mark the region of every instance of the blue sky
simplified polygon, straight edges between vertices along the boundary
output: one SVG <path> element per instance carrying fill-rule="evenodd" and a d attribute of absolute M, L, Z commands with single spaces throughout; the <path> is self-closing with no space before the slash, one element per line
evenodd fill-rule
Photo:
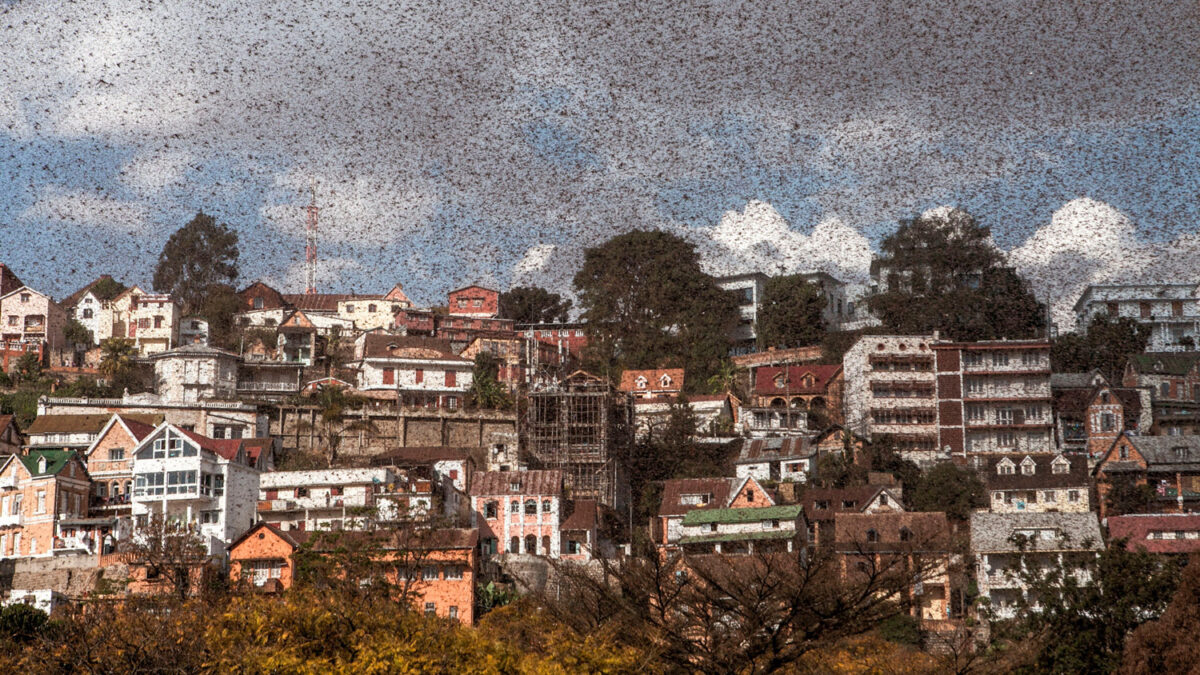
<path fill-rule="evenodd" d="M 823 268 L 860 278 L 866 253 L 903 218 L 946 204 L 966 209 L 992 228 L 996 240 L 1045 293 L 1074 294 L 1083 282 L 1142 275 L 1188 276 L 1196 247 L 1200 184 L 1200 100 L 1194 59 L 1200 22 L 1192 4 L 1131 2 L 1079 7 L 1056 2 L 855 3 L 540 3 L 202 2 L 154 7 L 118 0 L 102 6 L 46 0 L 0 3 L 0 156 L 0 224 L 5 232 L 2 259 L 28 282 L 61 297 L 102 273 L 146 284 L 165 238 L 202 208 L 240 232 L 243 281 L 260 278 L 293 291 L 302 282 L 303 206 L 314 180 L 322 210 L 320 282 L 325 291 L 381 291 L 399 280 L 419 303 L 434 303 L 464 283 L 542 283 L 564 291 L 582 249 L 635 226 L 670 229 L 695 240 L 713 271 L 744 271 L 782 255 L 788 268 Z M 1059 267 L 1063 259 L 1089 260 L 1087 278 Z M 1134 265 L 1110 250 L 1121 241 Z"/>

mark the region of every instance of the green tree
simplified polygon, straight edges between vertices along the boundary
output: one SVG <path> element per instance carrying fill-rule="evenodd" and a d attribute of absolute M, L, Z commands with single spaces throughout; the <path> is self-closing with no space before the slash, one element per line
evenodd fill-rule
<path fill-rule="evenodd" d="M 1036 300 L 1025 281 L 1011 269 L 1004 267 L 1001 253 L 992 242 L 989 228 L 980 225 L 966 212 L 955 210 L 945 214 L 932 214 L 901 222 L 899 228 L 881 243 L 881 256 L 872 262 L 872 274 L 880 278 L 882 290 L 867 298 L 868 306 L 887 330 L 902 334 L 929 333 L 936 330 L 953 340 L 973 340 L 1034 337 L 1045 324 L 1044 307 Z"/>
<path fill-rule="evenodd" d="M 1119 539 L 1098 555 L 1086 553 L 1064 558 L 1056 565 L 1046 566 L 1030 562 L 1020 566 L 1018 574 L 1029 590 L 1020 601 L 1017 623 L 1007 631 L 1016 639 L 1036 642 L 1038 648 L 1030 672 L 1047 673 L 1110 673 L 1120 664 L 1127 637 L 1139 626 L 1162 615 L 1179 584 L 1181 562 L 1142 551 L 1130 552 Z"/>
<path fill-rule="evenodd" d="M 949 518 L 961 521 L 967 520 L 974 509 L 988 506 L 986 489 L 979 477 L 973 472 L 949 462 L 942 462 L 920 475 L 915 484 L 905 487 L 905 496 L 911 509 L 918 511 L 936 511 L 945 512 Z"/>
<path fill-rule="evenodd" d="M 219 285 L 232 285 L 238 277 L 237 263 L 239 256 L 237 232 L 222 224 L 218 224 L 213 217 L 200 212 L 186 225 L 171 235 L 160 254 L 153 278 L 154 289 L 159 292 L 172 294 L 174 300 L 181 305 L 185 314 L 197 314 L 207 298 Z"/>
<path fill-rule="evenodd" d="M 480 408 L 491 409 L 507 409 L 511 404 L 511 399 L 508 394 L 506 386 L 498 381 L 498 372 L 499 362 L 493 354 L 481 351 L 475 356 L 472 375 L 472 383 L 467 393 L 467 404 Z"/>
<path fill-rule="evenodd" d="M 1096 315 L 1083 333 L 1064 333 L 1054 341 L 1051 351 L 1051 364 L 1054 372 L 1089 372 L 1097 369 L 1113 384 L 1120 382 L 1129 356 L 1144 352 L 1151 336 L 1151 328 L 1129 317 L 1113 319 L 1103 315 Z"/>
<path fill-rule="evenodd" d="M 100 375 L 106 379 L 110 389 L 117 393 L 136 384 L 136 367 L 133 360 L 136 354 L 135 342 L 131 339 L 114 337 L 106 339 L 101 342 L 101 361 L 98 368 Z"/>
<path fill-rule="evenodd" d="M 47 622 L 48 617 L 45 612 L 29 605 L 21 603 L 15 603 L 0 609 L 0 641 L 7 641 L 19 643 L 26 643 L 37 637 Z"/>
<path fill-rule="evenodd" d="M 25 352 L 17 361 L 14 370 L 14 374 L 19 382 L 25 383 L 34 382 L 40 378 L 43 372 L 43 367 L 41 359 L 36 352 Z"/>
<path fill-rule="evenodd" d="M 90 291 L 100 300 L 110 300 L 126 290 L 126 286 L 114 280 L 111 276 L 105 275 L 100 278 L 96 283 L 91 286 Z"/>
<path fill-rule="evenodd" d="M 818 344 L 825 332 L 822 315 L 827 303 L 819 285 L 807 281 L 799 274 L 770 277 L 766 282 L 758 315 L 757 331 L 759 348 L 764 349 L 768 347 L 791 348 Z"/>
<path fill-rule="evenodd" d="M 315 432 L 321 446 L 321 453 L 327 467 L 332 468 L 340 457 L 340 447 L 347 433 L 376 431 L 374 423 L 368 418 L 349 419 L 348 414 L 352 410 L 361 408 L 367 402 L 364 398 L 347 392 L 340 386 L 325 386 L 309 397 L 309 403 L 314 404 L 318 413 L 316 423 L 304 422 L 297 427 Z"/>
<path fill-rule="evenodd" d="M 499 296 L 499 314 L 502 318 L 511 319 L 517 324 L 567 322 L 572 304 L 572 300 L 563 298 L 560 294 L 551 292 L 539 287 L 527 286 L 517 286 Z"/>
<path fill-rule="evenodd" d="M 1118 475 L 1107 478 L 1107 490 L 1105 496 L 1105 512 L 1109 515 L 1151 513 L 1157 510 L 1158 497 L 1154 488 L 1144 482 L 1140 482 L 1132 476 Z"/>
<path fill-rule="evenodd" d="M 79 347 L 87 348 L 91 346 L 93 341 L 92 332 L 75 319 L 69 319 L 64 328 L 64 338 L 70 343 Z"/>
<path fill-rule="evenodd" d="M 1121 672 L 1130 675 L 1158 675 L 1164 673 L 1195 673 L 1200 660 L 1200 641 L 1196 640 L 1200 632 L 1200 556 L 1193 556 L 1191 562 L 1183 572 L 1182 578 L 1174 597 L 1160 618 L 1143 624 L 1134 631 L 1125 648 Z"/>
<path fill-rule="evenodd" d="M 236 289 L 228 284 L 219 283 L 211 286 L 199 307 L 198 314 L 208 322 L 210 345 L 226 349 L 234 349 L 238 346 L 236 338 L 236 328 L 234 324 L 234 315 L 242 310 L 242 304 L 236 293 Z M 275 347 L 273 342 L 270 346 Z"/>
<path fill-rule="evenodd" d="M 714 279 L 701 270 L 695 247 L 678 236 L 665 232 L 637 230 L 615 237 L 584 252 L 584 264 L 573 280 L 588 327 L 590 365 L 609 374 L 627 368 L 683 367 L 687 370 L 689 387 L 701 388 L 728 355 L 729 335 L 738 320 L 734 296 L 718 287 Z"/>

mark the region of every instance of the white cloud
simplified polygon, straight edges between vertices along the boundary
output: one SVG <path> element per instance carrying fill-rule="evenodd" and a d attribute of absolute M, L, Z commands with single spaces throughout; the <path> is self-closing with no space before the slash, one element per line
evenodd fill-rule
<path fill-rule="evenodd" d="M 316 178 L 316 198 L 319 208 L 319 238 L 328 241 L 351 240 L 359 244 L 384 246 L 393 243 L 399 238 L 427 224 L 433 215 L 437 199 L 431 188 L 421 184 L 403 181 L 395 176 L 382 177 L 365 170 L 348 175 L 294 171 L 276 179 L 280 192 L 289 203 L 264 206 L 261 213 L 269 226 L 283 233 L 303 237 L 307 221 L 305 208 L 311 201 L 312 180 Z"/>
<path fill-rule="evenodd" d="M 742 211 L 727 211 L 716 226 L 693 231 L 701 237 L 700 249 L 706 270 L 716 276 L 757 271 L 772 274 L 812 271 L 825 271 L 848 282 L 861 282 L 867 279 L 871 257 L 870 244 L 864 235 L 835 218 L 826 219 L 815 226 L 810 236 L 793 230 L 785 219 L 770 203 L 754 200 L 747 203 Z"/>
<path fill-rule="evenodd" d="M 349 289 L 342 290 L 344 278 L 362 272 L 364 268 L 359 260 L 348 258 L 319 258 L 316 267 L 316 284 L 319 292 L 349 292 Z M 282 274 L 266 277 L 264 281 L 282 293 L 302 293 L 305 289 L 305 261 L 299 260 L 289 265 Z M 380 292 L 373 289 L 354 289 L 360 292 Z"/>
<path fill-rule="evenodd" d="M 42 189 L 35 203 L 21 215 L 26 220 L 78 226 L 106 228 L 129 234 L 147 233 L 150 226 L 146 207 L 138 203 L 118 200 L 101 193 L 69 190 L 55 186 L 47 186 Z"/>
<path fill-rule="evenodd" d="M 190 153 L 166 151 L 167 152 L 152 152 L 139 154 L 121 168 L 122 181 L 132 188 L 149 192 L 160 190 L 169 185 L 180 184 L 193 158 Z"/>

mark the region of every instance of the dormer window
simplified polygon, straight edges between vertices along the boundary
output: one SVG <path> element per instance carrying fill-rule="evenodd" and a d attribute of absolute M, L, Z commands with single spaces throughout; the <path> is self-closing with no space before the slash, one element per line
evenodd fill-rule
<path fill-rule="evenodd" d="M 997 464 L 997 475 L 1013 475 L 1015 472 L 1015 466 L 1012 461 L 1006 458 Z"/>
<path fill-rule="evenodd" d="M 1061 457 L 1057 457 L 1052 464 L 1052 474 L 1064 474 L 1069 473 L 1070 465 L 1068 461 Z"/>
<path fill-rule="evenodd" d="M 773 382 L 776 389 L 782 389 L 786 387 L 787 383 L 787 377 L 783 374 L 779 374 L 774 377 Z"/>
<path fill-rule="evenodd" d="M 47 469 L 47 461 L 45 455 L 39 457 L 37 467 L 38 473 L 42 474 L 46 473 Z"/>
<path fill-rule="evenodd" d="M 1026 457 L 1021 464 L 1021 474 L 1027 476 L 1036 474 L 1036 464 L 1030 457 Z"/>
<path fill-rule="evenodd" d="M 672 382 L 671 378 L 667 375 L 663 375 L 660 381 L 660 386 L 665 389 L 671 386 Z"/>
<path fill-rule="evenodd" d="M 1119 449 L 1119 458 L 1122 460 L 1129 460 L 1129 452 L 1127 446 L 1121 446 Z"/>
<path fill-rule="evenodd" d="M 911 541 L 912 537 L 912 533 L 910 529 L 906 527 L 902 527 L 899 533 L 900 541 L 905 542 Z"/>
<path fill-rule="evenodd" d="M 519 492 L 521 489 L 521 482 L 517 481 L 510 482 L 509 491 L 515 492 Z"/>
<path fill-rule="evenodd" d="M 866 538 L 869 543 L 877 543 L 879 540 L 879 536 L 878 532 L 874 529 L 869 529 L 866 533 Z"/>
<path fill-rule="evenodd" d="M 639 376 L 635 381 L 635 385 L 637 389 L 645 389 L 647 384 L 647 379 L 643 376 Z"/>
<path fill-rule="evenodd" d="M 1189 448 L 1182 446 L 1172 447 L 1172 451 L 1176 459 L 1187 459 L 1189 456 Z"/>

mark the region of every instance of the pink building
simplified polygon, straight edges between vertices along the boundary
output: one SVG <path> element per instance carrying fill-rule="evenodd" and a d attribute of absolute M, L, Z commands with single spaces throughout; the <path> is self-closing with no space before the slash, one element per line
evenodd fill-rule
<path fill-rule="evenodd" d="M 448 296 L 448 312 L 452 315 L 462 315 L 486 317 L 493 318 L 498 316 L 499 291 L 476 285 L 473 285 L 451 291 Z"/>
<path fill-rule="evenodd" d="M 560 531 L 563 520 L 563 475 L 558 470 L 534 470 L 519 472 L 484 472 L 474 475 L 470 489 L 471 525 L 479 530 L 480 550 L 484 559 L 501 554 L 530 554 L 558 558 L 562 552 Z"/>

